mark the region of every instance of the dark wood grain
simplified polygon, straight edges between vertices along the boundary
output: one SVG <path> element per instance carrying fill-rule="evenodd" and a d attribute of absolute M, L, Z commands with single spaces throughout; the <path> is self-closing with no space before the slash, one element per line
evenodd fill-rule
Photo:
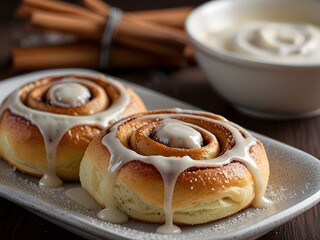
<path fill-rule="evenodd" d="M 320 159 L 320 117 L 314 117 L 309 119 L 284 121 L 264 120 L 244 115 L 238 112 L 221 98 L 210 86 L 200 69 L 196 66 L 190 66 L 185 68 L 179 69 L 164 70 L 158 69 L 150 69 L 142 71 L 126 71 L 108 72 L 108 73 L 160 92 L 189 103 L 206 110 L 222 115 L 235 122 L 247 128 L 293 146 L 306 152 Z M 5 199 L 0 198 L 0 239 L 12 239 L 10 240 L 31 239 L 47 240 L 56 239 L 82 239 L 82 238 L 64 229 L 41 218 L 19 206 Z M 320 203 L 314 207 L 283 225 L 273 230 L 260 238 L 264 240 L 279 239 L 289 239 L 296 240 L 307 239 L 320 240 Z M 23 36 L 23 24 L 10 18 L 11 14 L 18 1 L 7 2 L 0 10 L 0 29 L 1 33 L 0 42 L 0 80 L 15 74 L 10 71 L 10 64 L 9 59 L 10 49 L 15 43 L 17 37 Z M 123 8 L 131 10 L 158 7 L 177 6 L 180 4 L 192 4 L 197 5 L 203 1 L 135 1 L 135 4 L 130 4 L 129 1 L 108 1 Z"/>

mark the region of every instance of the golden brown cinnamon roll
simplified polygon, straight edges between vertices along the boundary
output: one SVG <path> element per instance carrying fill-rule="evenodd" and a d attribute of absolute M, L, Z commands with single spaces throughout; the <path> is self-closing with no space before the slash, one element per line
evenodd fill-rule
<path fill-rule="evenodd" d="M 34 176 L 41 177 L 40 184 L 49 187 L 57 186 L 62 183 L 60 179 L 64 181 L 73 181 L 79 179 L 79 165 L 85 150 L 91 140 L 104 128 L 113 122 L 131 114 L 146 110 L 142 100 L 129 88 L 124 86 L 118 82 L 103 76 L 93 77 L 78 75 L 68 75 L 62 76 L 48 77 L 26 84 L 9 95 L 2 104 L 0 110 L 1 117 L 0 122 L 0 156 L 20 171 Z"/>
<path fill-rule="evenodd" d="M 176 109 L 157 110 L 131 116 L 115 123 L 96 137 L 89 145 L 80 166 L 80 180 L 83 187 L 103 206 L 109 208 L 100 213 L 100 218 L 112 221 L 122 221 L 126 218 L 117 209 L 131 218 L 145 222 L 164 223 L 157 231 L 168 233 L 176 232 L 180 229 L 172 224 L 198 224 L 210 222 L 233 214 L 251 205 L 261 207 L 268 203 L 264 196 L 269 176 L 269 162 L 263 144 L 252 136 L 248 131 L 220 116 L 205 112 Z M 118 213 L 119 218 L 110 219 L 109 211 L 114 215 Z"/>

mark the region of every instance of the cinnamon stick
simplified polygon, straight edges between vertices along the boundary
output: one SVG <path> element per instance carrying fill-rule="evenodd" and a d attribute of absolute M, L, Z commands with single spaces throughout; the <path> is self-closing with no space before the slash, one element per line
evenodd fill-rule
<path fill-rule="evenodd" d="M 101 15 L 102 16 L 107 17 L 109 13 L 111 6 L 105 2 L 100 0 L 83 0 L 82 2 L 84 6 L 88 7 L 88 8 L 97 13 Z"/>
<path fill-rule="evenodd" d="M 29 0 L 24 0 L 25 5 L 35 9 L 53 12 L 60 13 L 68 13 L 80 16 L 97 22 L 101 24 L 105 24 L 105 17 L 98 15 L 87 9 L 81 6 L 76 5 L 71 3 L 59 1 L 49 1 Z"/>
<path fill-rule="evenodd" d="M 162 25 L 179 28 L 184 28 L 184 23 L 186 18 L 193 8 L 190 5 L 185 7 L 168 8 L 162 9 L 158 9 L 146 10 L 129 12 L 125 13 L 132 18 L 142 21 L 156 23 Z M 94 11 L 102 16 L 108 16 L 111 6 L 105 2 L 100 0 L 83 0 L 83 5 Z"/>
<path fill-rule="evenodd" d="M 52 46 L 45 46 L 26 48 L 12 48 L 12 55 L 13 69 L 15 72 L 28 71 L 32 71 L 42 69 L 56 68 L 79 67 L 97 69 L 99 68 L 100 54 L 100 48 L 89 43 L 74 43 L 72 44 L 68 44 Z M 134 68 L 143 68 L 165 66 L 170 67 L 174 66 L 176 67 L 180 65 L 182 61 L 175 59 L 171 59 L 156 57 L 154 55 L 127 48 L 119 47 L 112 47 L 109 58 L 109 65 L 104 68 L 109 69 Z"/>
<path fill-rule="evenodd" d="M 12 53 L 12 57 L 13 69 L 15 72 L 24 71 L 31 71 L 33 70 L 62 67 L 76 67 L 93 68 L 97 68 L 99 52 L 99 50 L 95 47 L 90 44 L 68 44 L 66 45 L 47 46 L 41 47 L 19 48 L 13 48 Z"/>
<path fill-rule="evenodd" d="M 95 22 L 87 19 L 73 17 L 75 16 L 71 14 L 55 13 L 41 11 L 34 11 L 31 16 L 30 22 L 31 26 L 45 30 L 54 31 L 73 35 L 80 38 L 92 40 L 100 40 L 103 31 L 103 27 Z"/>
<path fill-rule="evenodd" d="M 155 25 L 151 23 L 147 23 L 130 18 L 124 16 L 119 23 L 116 31 L 114 41 L 123 45 L 127 45 L 133 47 L 135 47 L 142 50 L 149 51 L 156 54 L 169 57 L 176 56 L 181 56 L 182 53 L 185 46 L 188 42 L 186 35 L 183 31 L 175 29 L 170 28 L 165 26 L 161 26 Z"/>
<path fill-rule="evenodd" d="M 127 15 L 135 19 L 146 22 L 151 22 L 156 23 L 160 25 L 163 25 L 178 28 L 184 28 L 184 24 L 186 19 L 190 12 L 191 12 L 192 8 L 191 6 L 185 6 L 187 7 L 172 8 L 160 9 L 150 10 L 136 11 L 132 12 L 128 12 Z"/>
<path fill-rule="evenodd" d="M 26 18 L 30 17 L 32 12 L 37 9 L 35 9 L 35 8 L 29 5 L 25 5 L 27 4 L 23 1 L 22 1 L 17 8 L 14 13 L 15 16 L 22 18 Z M 55 1 L 53 0 L 37 0 L 40 1 Z"/>
<path fill-rule="evenodd" d="M 184 31 L 168 27 L 142 21 L 126 15 L 122 17 L 122 18 L 118 25 L 117 34 L 126 36 L 131 37 L 129 36 L 134 36 L 138 38 L 148 39 L 156 41 L 164 42 L 168 44 L 175 43 L 179 45 L 185 45 L 188 41 L 187 37 Z"/>

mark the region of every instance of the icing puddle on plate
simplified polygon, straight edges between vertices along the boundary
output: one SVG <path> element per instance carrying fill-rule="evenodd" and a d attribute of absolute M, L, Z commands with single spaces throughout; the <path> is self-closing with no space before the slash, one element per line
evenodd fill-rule
<path fill-rule="evenodd" d="M 131 220 L 127 223 L 123 224 L 115 224 L 102 221 L 96 217 L 97 213 L 102 209 L 79 184 L 64 184 L 64 186 L 59 188 L 47 188 L 39 187 L 38 183 L 38 179 L 26 176 L 7 167 L 5 162 L 0 161 L 1 177 L 1 185 L 6 186 L 14 192 L 21 192 L 21 197 L 15 196 L 22 201 L 39 202 L 41 204 L 33 207 L 41 211 L 48 211 L 47 214 L 54 218 L 61 214 L 69 214 L 70 220 L 74 217 L 79 218 L 93 226 L 102 229 L 108 230 L 114 233 L 124 231 L 130 239 L 130 232 L 132 231 L 132 238 L 136 237 L 137 233 L 158 236 L 162 238 L 182 238 L 194 236 L 199 237 L 202 235 L 206 236 L 209 233 L 218 235 L 225 232 L 229 232 L 231 227 L 235 230 L 243 228 L 250 222 L 254 222 L 277 213 L 277 208 L 282 205 L 286 205 L 287 202 L 296 198 L 309 190 L 310 183 L 306 182 L 303 188 L 296 189 L 297 191 L 279 183 L 283 181 L 281 178 L 281 171 L 276 170 L 281 163 L 271 165 L 271 170 L 270 183 L 267 189 L 266 196 L 273 201 L 272 205 L 266 208 L 249 208 L 232 216 L 212 223 L 196 226 L 190 226 L 182 227 L 182 233 L 178 235 L 161 235 L 154 232 L 158 225 L 142 223 Z M 287 180 L 295 181 L 295 172 L 288 172 L 285 175 Z M 290 165 L 287 169 L 291 169 Z"/>

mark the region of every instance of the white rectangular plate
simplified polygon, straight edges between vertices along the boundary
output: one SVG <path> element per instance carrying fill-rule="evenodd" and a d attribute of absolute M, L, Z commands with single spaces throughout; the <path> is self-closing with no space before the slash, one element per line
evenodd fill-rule
<path fill-rule="evenodd" d="M 157 239 L 161 240 L 172 239 L 190 239 L 194 240 L 219 239 L 251 239 L 259 237 L 312 207 L 320 201 L 320 161 L 314 157 L 304 152 L 259 134 L 252 133 L 264 143 L 269 159 L 271 172 L 267 196 L 273 201 L 273 205 L 267 208 L 261 209 L 250 208 L 226 219 L 198 226 L 182 227 L 182 233 L 177 235 L 162 235 L 155 232 L 157 225 L 142 223 L 130 220 L 127 224 L 118 225 L 101 221 L 95 216 L 100 209 L 92 210 L 79 206 L 65 195 L 66 190 L 80 184 L 64 184 L 62 188 L 52 189 L 39 188 L 37 179 L 24 175 L 12 170 L 5 162 L 0 159 L 0 196 L 5 198 L 22 206 L 50 221 L 68 230 L 90 239 Z M 27 82 L 49 75 L 58 75 L 74 73 L 94 75 L 100 74 L 91 70 L 79 69 L 61 69 L 44 71 L 24 75 L 0 81 L 0 102 L 14 89 Z M 136 85 L 122 81 L 126 84 L 131 86 L 143 99 L 149 109 L 170 108 L 178 108 L 197 109 L 184 103 Z"/>

